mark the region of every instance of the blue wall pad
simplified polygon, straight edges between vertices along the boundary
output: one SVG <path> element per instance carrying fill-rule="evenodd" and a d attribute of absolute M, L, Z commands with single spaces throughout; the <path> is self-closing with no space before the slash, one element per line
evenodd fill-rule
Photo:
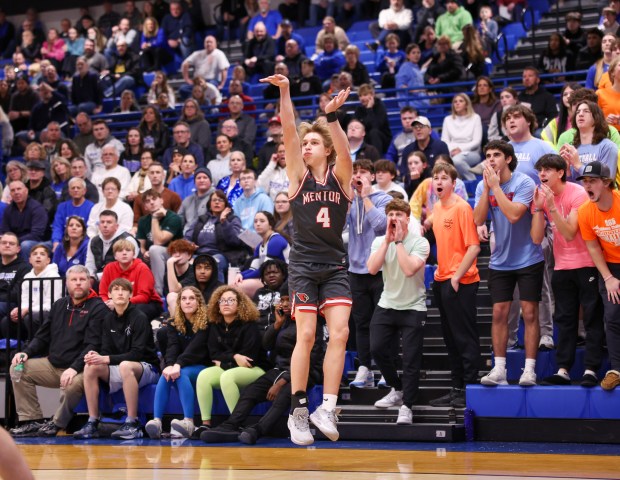
<path fill-rule="evenodd" d="M 471 385 L 466 387 L 467 408 L 472 409 L 477 417 L 531 418 L 548 419 L 620 419 L 620 390 L 608 392 L 603 390 L 599 387 L 589 388 L 578 386 L 545 386 L 523 387 L 511 385 L 507 386 L 487 387 L 480 385 Z"/>
<path fill-rule="evenodd" d="M 474 412 L 476 416 L 491 417 L 522 417 L 526 416 L 526 402 L 525 397 L 526 389 L 518 386 L 487 387 L 479 385 L 467 385 L 466 395 L 467 408 L 471 408 Z"/>

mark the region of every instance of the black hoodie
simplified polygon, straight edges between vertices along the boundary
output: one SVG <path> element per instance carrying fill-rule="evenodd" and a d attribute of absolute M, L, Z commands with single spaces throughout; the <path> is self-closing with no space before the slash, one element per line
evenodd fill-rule
<path fill-rule="evenodd" d="M 119 317 L 115 310 L 109 310 L 103 321 L 100 355 L 108 355 L 110 359 L 110 365 L 119 365 L 122 361 L 145 362 L 152 364 L 159 371 L 159 364 L 150 322 L 145 315 L 134 305 L 130 303 L 124 314 Z"/>
<path fill-rule="evenodd" d="M 92 289 L 86 300 L 80 304 L 74 304 L 69 296 L 63 297 L 53 304 L 49 316 L 37 331 L 34 338 L 23 351 L 30 357 L 37 355 L 43 356 L 48 355 L 48 359 L 55 368 L 72 368 L 79 373 L 83 371 L 85 354 L 92 350 L 98 351 L 101 340 L 101 326 L 104 318 L 109 310 Z"/>
<path fill-rule="evenodd" d="M 7 302 L 16 305 L 20 303 L 21 293 L 21 284 L 25 275 L 33 268 L 18 255 L 14 260 L 6 265 L 0 262 L 0 302 Z"/>

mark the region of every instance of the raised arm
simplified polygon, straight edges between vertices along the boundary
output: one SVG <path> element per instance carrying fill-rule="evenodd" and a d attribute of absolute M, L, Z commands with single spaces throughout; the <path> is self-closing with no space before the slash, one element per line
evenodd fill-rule
<path fill-rule="evenodd" d="M 341 90 L 325 107 L 325 111 L 328 119 L 328 126 L 337 156 L 334 172 L 343 188 L 347 188 L 350 198 L 352 195 L 350 185 L 352 176 L 353 168 L 348 139 L 338 120 L 337 119 L 330 121 L 331 114 L 336 112 L 346 101 L 350 93 L 350 87 L 345 90 Z"/>
<path fill-rule="evenodd" d="M 306 168 L 302 157 L 300 141 L 295 122 L 293 106 L 290 94 L 290 83 L 286 76 L 280 74 L 277 74 L 258 80 L 263 83 L 269 83 L 280 88 L 280 115 L 283 127 L 283 141 L 286 153 L 286 171 L 290 182 L 289 191 L 289 195 L 293 194 L 297 189 L 305 173 Z"/>

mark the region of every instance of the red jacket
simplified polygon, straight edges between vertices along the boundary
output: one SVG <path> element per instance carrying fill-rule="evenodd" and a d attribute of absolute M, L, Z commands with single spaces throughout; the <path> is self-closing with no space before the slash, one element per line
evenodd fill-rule
<path fill-rule="evenodd" d="M 112 262 L 105 266 L 99 287 L 99 294 L 105 303 L 109 298 L 108 291 L 109 285 L 113 279 L 120 278 L 125 278 L 131 282 L 133 287 L 133 294 L 130 302 L 134 304 L 146 304 L 152 302 L 156 302 L 163 304 L 162 299 L 155 290 L 154 285 L 154 278 L 152 272 L 143 261 L 139 259 L 135 259 L 127 270 L 122 270 L 118 261 Z"/>

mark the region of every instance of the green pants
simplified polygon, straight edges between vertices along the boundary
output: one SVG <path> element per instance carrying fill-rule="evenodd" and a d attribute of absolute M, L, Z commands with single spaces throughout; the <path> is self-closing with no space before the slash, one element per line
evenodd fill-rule
<path fill-rule="evenodd" d="M 247 386 L 266 373 L 259 367 L 245 368 L 247 367 L 238 367 L 227 370 L 214 366 L 202 370 L 197 379 L 196 388 L 198 401 L 200 408 L 202 421 L 206 421 L 211 419 L 211 415 L 213 400 L 213 388 L 221 389 L 227 406 L 230 412 L 232 412 L 240 397 L 240 388 Z"/>

